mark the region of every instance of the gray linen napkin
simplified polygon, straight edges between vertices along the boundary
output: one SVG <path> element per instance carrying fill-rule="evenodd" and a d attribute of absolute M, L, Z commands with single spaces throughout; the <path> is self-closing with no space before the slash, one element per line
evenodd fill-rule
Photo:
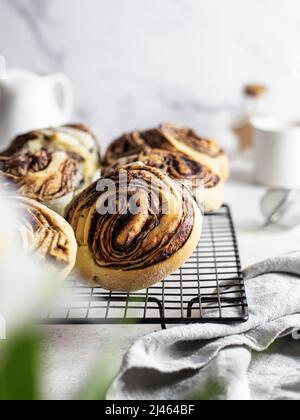
<path fill-rule="evenodd" d="M 200 324 L 174 328 L 144 337 L 135 342 L 124 358 L 120 373 L 110 388 L 107 398 L 113 400 L 152 400 L 213 399 L 228 400 L 271 399 L 300 399 L 300 334 L 296 332 L 300 327 L 300 252 L 295 252 L 257 264 L 245 271 L 247 292 L 250 309 L 250 318 L 247 323 L 232 326 L 226 325 Z"/>

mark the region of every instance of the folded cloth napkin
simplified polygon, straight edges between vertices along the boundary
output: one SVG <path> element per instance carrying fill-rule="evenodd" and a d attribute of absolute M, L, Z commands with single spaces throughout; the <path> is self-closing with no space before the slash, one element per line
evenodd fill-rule
<path fill-rule="evenodd" d="M 300 251 L 262 262 L 245 271 L 246 283 L 250 312 L 250 318 L 247 323 L 236 325 L 224 325 L 200 324 L 174 328 L 147 336 L 136 341 L 126 355 L 120 373 L 110 388 L 107 398 L 111 400 L 183 400 L 187 399 L 254 400 L 260 399 L 273 400 L 300 399 Z"/>

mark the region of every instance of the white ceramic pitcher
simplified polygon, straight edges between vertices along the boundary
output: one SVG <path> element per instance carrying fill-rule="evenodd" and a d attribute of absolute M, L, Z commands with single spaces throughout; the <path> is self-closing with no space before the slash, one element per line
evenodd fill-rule
<path fill-rule="evenodd" d="M 51 75 L 43 76 L 27 71 L 15 69 L 6 71 L 0 75 L 0 150 L 4 150 L 15 136 L 31 130 L 60 125 L 68 123 L 72 113 L 74 99 L 72 83 L 66 75 L 59 73 Z"/>

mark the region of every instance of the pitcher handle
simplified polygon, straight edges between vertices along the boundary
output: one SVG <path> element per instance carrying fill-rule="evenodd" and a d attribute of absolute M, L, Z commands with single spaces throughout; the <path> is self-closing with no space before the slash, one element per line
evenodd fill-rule
<path fill-rule="evenodd" d="M 62 102 L 59 104 L 64 114 L 64 119 L 69 120 L 72 114 L 73 109 L 74 105 L 74 92 L 72 83 L 69 77 L 62 73 L 58 73 L 48 76 L 52 84 L 54 90 L 61 87 L 62 95 Z"/>

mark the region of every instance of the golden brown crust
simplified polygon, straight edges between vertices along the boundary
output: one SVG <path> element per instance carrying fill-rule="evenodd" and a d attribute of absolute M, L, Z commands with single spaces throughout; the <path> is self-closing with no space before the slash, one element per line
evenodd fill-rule
<path fill-rule="evenodd" d="M 101 183 L 109 187 L 103 188 L 95 183 L 80 195 L 71 203 L 66 216 L 75 232 L 79 247 L 79 261 L 78 265 L 81 273 L 88 277 L 97 277 L 98 282 L 104 287 L 102 278 L 98 278 L 99 273 L 108 273 L 112 276 L 116 273 L 119 279 L 133 279 L 135 274 L 125 274 L 138 272 L 141 276 L 142 288 L 147 281 L 153 284 L 163 279 L 156 276 L 148 277 L 150 273 L 154 274 L 152 268 L 161 264 L 165 267 L 170 267 L 165 262 L 169 260 L 181 250 L 193 235 L 195 224 L 199 224 L 200 212 L 190 194 L 158 169 L 138 163 L 134 163 L 118 171 L 113 172 Z M 118 282 L 119 286 L 116 290 L 125 290 L 123 285 Z M 129 283 L 126 290 L 132 290 L 133 285 Z M 111 214 L 107 212 L 107 208 L 112 209 Z M 166 271 L 160 270 L 164 277 Z"/>
<path fill-rule="evenodd" d="M 120 137 L 113 142 L 109 147 L 105 155 L 104 160 L 104 166 L 112 166 L 117 160 L 121 158 L 125 158 L 133 155 L 134 154 L 138 154 L 144 150 L 147 146 L 143 140 L 140 136 L 140 131 L 136 131 L 129 134 L 125 134 Z"/>
<path fill-rule="evenodd" d="M 24 197 L 15 197 L 13 200 L 19 212 L 19 218 L 17 222 L 17 227 L 20 233 L 23 247 L 25 251 L 32 253 L 40 259 L 45 259 L 58 270 L 59 274 L 64 278 L 68 276 L 75 264 L 77 249 L 77 245 L 73 230 L 67 222 L 61 217 L 45 206 L 33 200 Z"/>
<path fill-rule="evenodd" d="M 79 192 L 92 182 L 96 172 L 100 166 L 99 150 L 95 139 L 88 129 L 83 126 L 70 125 L 65 127 L 37 130 L 18 137 L 13 142 L 9 148 L 0 156 L 0 177 L 15 186 L 20 194 L 39 201 L 51 206 L 51 202 L 69 196 L 71 200 L 73 195 Z"/>
<path fill-rule="evenodd" d="M 224 181 L 207 166 L 199 163 L 191 158 L 177 152 L 171 152 L 159 149 L 146 149 L 144 152 L 118 160 L 113 166 L 104 168 L 103 172 L 103 176 L 109 175 L 113 171 L 134 162 L 141 162 L 146 165 L 154 167 L 169 175 L 169 176 L 192 190 L 194 196 L 198 204 L 202 207 L 205 212 L 211 212 L 216 211 L 221 207 L 224 202 Z"/>
<path fill-rule="evenodd" d="M 76 232 L 78 227 L 77 222 L 82 223 L 81 219 L 88 210 L 87 222 L 89 227 L 88 244 L 97 265 L 113 268 L 121 268 L 126 271 L 138 268 L 145 268 L 169 258 L 172 254 L 178 251 L 189 237 L 193 227 L 194 217 L 192 200 L 171 189 L 178 188 L 167 179 L 166 175 L 155 169 L 139 164 L 133 164 L 123 170 L 114 172 L 106 178 L 115 186 L 117 200 L 112 197 L 116 206 L 116 214 L 97 214 L 96 204 L 101 207 L 102 200 L 109 201 L 111 196 L 103 191 L 97 191 L 97 185 L 93 184 L 74 200 L 67 213 L 67 219 Z M 164 194 L 165 206 L 177 205 L 176 214 L 165 214 L 159 194 Z M 135 197 L 139 202 L 140 208 L 135 213 L 130 206 L 130 200 L 135 203 Z M 127 176 L 126 184 L 121 185 L 119 177 L 120 173 Z M 155 192 L 157 191 L 157 196 L 150 197 L 150 188 Z M 165 228 L 164 232 L 159 232 L 161 223 Z M 127 196 L 125 190 L 132 189 Z M 113 187 L 110 192 L 114 195 Z M 92 206 L 93 211 L 89 211 Z M 151 197 L 154 202 L 150 201 Z"/>
<path fill-rule="evenodd" d="M 118 139 L 114 141 L 107 151 L 104 161 L 105 165 L 110 165 L 118 159 L 142 152 L 147 148 L 151 148 L 167 150 L 171 152 L 178 152 L 178 149 L 172 140 L 175 139 L 177 142 L 182 143 L 191 148 L 201 153 L 207 154 L 210 157 L 219 157 L 224 153 L 216 141 L 198 136 L 192 129 L 186 128 L 178 128 L 170 124 L 164 124 L 157 128 L 143 131 L 136 131 L 122 136 Z"/>
<path fill-rule="evenodd" d="M 107 290 L 119 292 L 133 292 L 145 289 L 167 278 L 172 273 L 173 273 L 187 261 L 191 257 L 199 242 L 202 230 L 202 216 L 199 209 L 195 203 L 193 203 L 195 214 L 195 223 L 190 236 L 187 241 L 177 253 L 173 254 L 170 258 L 152 266 L 142 269 L 137 269 L 126 271 L 97 266 L 91 261 L 89 248 L 85 246 L 79 247 L 76 265 L 78 270 L 86 282 L 91 286 L 100 286 Z"/>
<path fill-rule="evenodd" d="M 171 152 L 160 149 L 145 149 L 143 152 L 117 160 L 112 167 L 104 168 L 103 175 L 109 174 L 111 170 L 115 170 L 134 162 L 141 162 L 146 165 L 157 168 L 167 174 L 172 178 L 180 182 L 186 183 L 188 187 L 215 188 L 221 181 L 220 177 L 216 174 L 208 167 L 188 157 L 181 153 L 175 152 Z"/>
<path fill-rule="evenodd" d="M 79 162 L 75 157 L 63 152 L 55 152 L 51 153 L 44 149 L 32 154 L 28 153 L 22 154 L 15 154 L 10 157 L 0 157 L 0 176 L 17 186 L 19 193 L 25 196 L 42 202 L 46 202 L 60 198 L 65 196 L 74 190 L 73 180 L 79 169 Z M 49 172 L 47 174 L 43 173 L 45 171 Z"/>
<path fill-rule="evenodd" d="M 164 137 L 168 139 L 175 151 L 177 147 L 172 143 L 172 139 L 182 143 L 200 153 L 206 154 L 208 156 L 212 158 L 218 157 L 224 154 L 224 151 L 220 147 L 218 143 L 214 140 L 201 137 L 193 130 L 189 128 L 178 128 L 171 124 L 165 124 L 160 127 L 160 130 Z"/>
<path fill-rule="evenodd" d="M 88 133 L 88 134 L 93 135 L 93 134 L 88 126 L 87 126 L 83 124 L 68 124 L 63 127 L 71 128 Z"/>
<path fill-rule="evenodd" d="M 103 163 L 108 166 L 113 165 L 115 161 L 121 158 L 127 157 L 133 154 L 138 154 L 150 148 L 161 149 L 174 153 L 179 152 L 202 164 L 207 165 L 223 178 L 229 177 L 229 164 L 228 159 L 224 152 L 216 141 L 198 136 L 192 129 L 186 128 L 178 128 L 170 124 L 164 124 L 155 129 L 143 131 L 135 131 L 129 134 L 124 135 L 112 143 L 108 149 Z"/>

